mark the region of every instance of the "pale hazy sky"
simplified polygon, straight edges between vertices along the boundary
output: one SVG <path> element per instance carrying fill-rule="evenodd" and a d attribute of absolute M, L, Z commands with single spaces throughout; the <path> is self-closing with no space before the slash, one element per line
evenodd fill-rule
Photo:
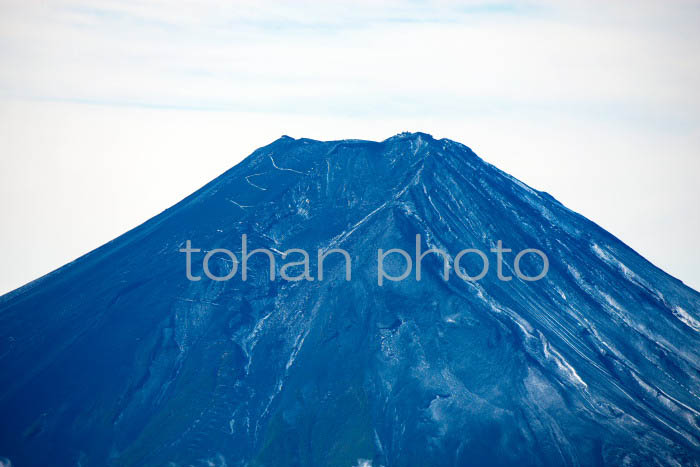
<path fill-rule="evenodd" d="M 605 227 L 662 269 L 700 290 L 700 180 L 700 1 L 637 1 L 289 2 L 0 0 L 0 241 L 4 249 L 0 266 L 0 293 L 7 292 L 87 252 L 162 211 L 262 146 L 283 135 L 321 139 L 359 138 L 381 140 L 401 131 L 422 131 L 464 142 L 487 160 Z"/>

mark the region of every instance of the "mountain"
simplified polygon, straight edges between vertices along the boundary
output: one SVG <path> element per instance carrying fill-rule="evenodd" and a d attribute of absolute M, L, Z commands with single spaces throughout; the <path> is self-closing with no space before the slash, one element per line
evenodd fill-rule
<path fill-rule="evenodd" d="M 0 298 L 0 454 L 19 466 L 201 466 L 258 466 L 665 465 L 700 465 L 700 294 L 661 271 L 602 228 L 487 163 L 462 144 L 421 133 L 403 133 L 381 142 L 350 140 L 325 142 L 284 137 L 262 148 L 191 196 L 122 236 L 50 274 Z M 312 280 L 270 280 L 266 254 L 253 255 L 242 281 L 242 266 L 221 252 L 210 256 L 207 270 L 218 278 L 238 268 L 231 280 L 210 280 L 202 269 L 206 251 L 228 248 L 240 259 L 244 233 L 249 248 L 266 248 L 275 254 L 277 275 L 291 257 L 280 254 L 291 248 L 310 251 Z M 452 276 L 444 281 L 443 256 L 433 253 L 423 258 L 422 277 L 378 283 L 377 249 L 401 248 L 414 255 L 417 234 L 423 251 L 432 248 L 446 252 Z M 536 248 L 546 254 L 549 269 L 540 281 L 521 280 L 513 264 L 517 251 Z M 455 276 L 458 270 L 475 276 L 483 265 L 477 254 L 466 254 L 455 271 L 456 254 L 467 247 L 484 251 L 492 265 L 483 279 L 468 281 Z M 352 261 L 350 281 L 341 254 L 327 256 L 323 280 L 315 275 L 316 252 L 337 248 L 346 250 Z M 523 274 L 535 277 L 544 267 L 544 259 L 528 253 L 519 264 Z M 394 253 L 385 258 L 386 274 L 399 275 L 405 260 Z M 497 275 L 494 247 L 499 241 L 513 252 L 503 253 L 502 279 Z M 191 273 L 198 281 L 186 278 L 186 241 L 202 252 L 192 254 Z"/>

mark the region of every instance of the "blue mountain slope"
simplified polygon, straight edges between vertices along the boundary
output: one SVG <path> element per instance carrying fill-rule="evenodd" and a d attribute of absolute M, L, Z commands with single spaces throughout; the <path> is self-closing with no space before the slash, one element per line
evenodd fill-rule
<path fill-rule="evenodd" d="M 263 148 L 186 199 L 137 228 L 72 263 L 0 299 L 0 453 L 20 466 L 62 465 L 250 465 L 408 466 L 504 465 L 699 465 L 700 455 L 700 295 L 657 268 L 600 227 L 486 163 L 461 144 L 419 133 L 398 135 L 382 142 L 352 141 L 322 142 L 284 137 Z M 377 248 L 415 250 L 415 234 L 421 234 L 423 250 L 434 247 L 454 254 L 465 248 L 491 249 L 497 240 L 515 251 L 537 247 L 549 256 L 549 273 L 540 281 L 498 280 L 494 264 L 481 281 L 443 280 L 441 257 L 432 254 L 423 260 L 422 279 L 377 284 Z M 251 248 L 346 249 L 352 257 L 352 281 L 346 281 L 342 260 L 328 258 L 323 281 L 269 281 L 264 255 L 249 263 L 248 279 L 187 281 L 183 252 L 186 240 L 205 250 L 227 248 L 239 255 L 243 233 Z M 209 263 L 213 272 L 223 276 L 231 265 L 219 254 Z M 195 255 L 193 274 L 202 276 L 202 254 Z M 504 263 L 504 274 L 513 275 L 513 252 Z M 465 261 L 463 265 L 474 276 L 481 263 Z M 538 263 L 523 260 L 523 271 L 538 271 Z"/>

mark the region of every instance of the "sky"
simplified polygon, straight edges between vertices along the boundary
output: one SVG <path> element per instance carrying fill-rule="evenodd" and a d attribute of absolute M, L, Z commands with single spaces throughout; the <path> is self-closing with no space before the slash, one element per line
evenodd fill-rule
<path fill-rule="evenodd" d="M 0 264 L 0 294 L 8 292 L 90 251 L 165 209 L 282 134 L 325 140 L 351 138 L 382 140 L 402 131 L 420 131 L 466 143 L 484 159 L 601 225 L 655 264 L 692 287 L 700 290 L 700 85 L 700 1 L 491 1 L 315 2 L 218 1 L 0 0 L 0 242 L 4 250 Z"/>

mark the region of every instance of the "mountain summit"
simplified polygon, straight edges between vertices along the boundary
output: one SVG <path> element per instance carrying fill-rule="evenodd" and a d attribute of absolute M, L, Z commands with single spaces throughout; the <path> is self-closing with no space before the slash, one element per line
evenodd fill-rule
<path fill-rule="evenodd" d="M 284 137 L 260 149 L 203 188 L 142 225 L 56 271 L 0 298 L 0 454 L 19 466 L 68 465 L 272 466 L 651 465 L 697 465 L 700 461 L 700 295 L 657 268 L 600 227 L 480 159 L 465 145 L 420 133 L 404 133 L 380 142 L 353 140 L 325 142 Z M 285 250 L 327 251 L 343 248 L 353 260 L 351 281 L 339 256 L 328 258 L 323 280 L 269 281 L 266 254 L 256 255 L 247 268 L 248 278 L 217 281 L 203 276 L 205 252 L 224 247 L 240 257 L 243 234 L 250 248 L 268 248 L 279 260 Z M 492 270 L 478 281 L 442 278 L 444 263 L 436 253 L 423 258 L 422 277 L 377 284 L 377 249 L 398 248 L 414 253 L 418 234 L 424 248 L 448 252 L 448 265 L 454 272 L 455 254 L 468 247 L 488 253 Z M 514 269 L 514 254 L 526 248 L 542 250 L 548 258 L 548 273 L 538 281 L 519 280 Z M 219 254 L 210 257 L 208 268 L 217 277 L 225 276 L 235 263 Z M 192 273 L 199 281 L 186 278 L 183 249 L 188 241 L 203 252 L 193 256 Z M 492 249 L 498 240 L 513 253 L 504 253 L 503 280 L 497 277 Z M 543 265 L 529 255 L 520 266 L 532 276 Z M 460 266 L 474 276 L 482 265 L 474 254 Z M 386 258 L 394 276 L 406 265 L 399 255 Z"/>

